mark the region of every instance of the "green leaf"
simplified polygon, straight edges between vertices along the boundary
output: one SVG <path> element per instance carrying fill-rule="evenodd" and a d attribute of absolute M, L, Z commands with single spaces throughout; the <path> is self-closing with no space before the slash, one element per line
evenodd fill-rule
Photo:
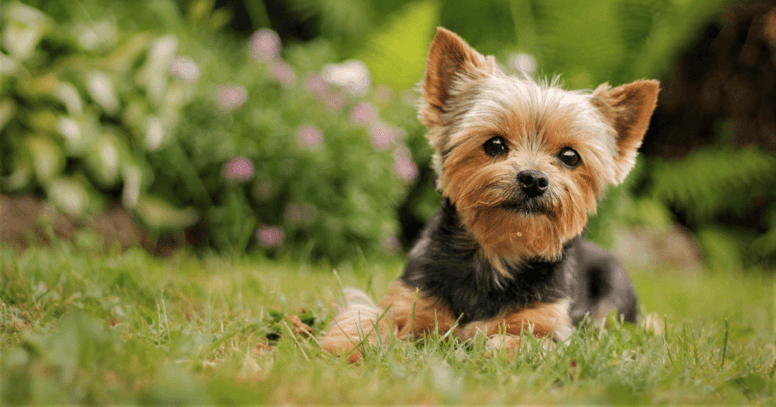
<path fill-rule="evenodd" d="M 48 137 L 40 135 L 34 135 L 26 137 L 25 144 L 31 157 L 36 176 L 40 182 L 44 184 L 49 182 L 52 178 L 63 170 L 65 165 L 64 155 L 60 147 L 52 140 Z"/>
<path fill-rule="evenodd" d="M 439 18 L 439 4 L 435 1 L 429 0 L 410 4 L 403 10 L 395 14 L 388 23 L 374 33 L 367 43 L 366 49 L 356 57 L 367 65 L 372 75 L 373 83 L 384 83 L 397 89 L 412 87 L 422 76 L 429 45 Z"/>
<path fill-rule="evenodd" d="M 13 2 L 5 7 L 5 12 L 3 17 L 5 25 L 2 34 L 2 46 L 13 55 L 20 59 L 26 59 L 32 56 L 33 52 L 51 24 L 47 16 L 40 11 L 32 7 L 17 2 Z"/>
<path fill-rule="evenodd" d="M 115 134 L 111 132 L 106 132 L 97 138 L 92 145 L 89 153 L 85 158 L 91 173 L 99 185 L 106 188 L 115 185 L 119 179 L 122 158 L 126 157 L 128 148 L 120 138 Z"/>
<path fill-rule="evenodd" d="M 135 208 L 137 214 L 145 224 L 155 229 L 162 230 L 168 229 L 173 230 L 180 230 L 193 225 L 199 220 L 198 212 L 192 207 L 181 209 L 176 208 L 161 198 L 146 195 L 140 198 Z"/>
<path fill-rule="evenodd" d="M 63 177 L 54 178 L 49 184 L 47 190 L 49 200 L 58 208 L 64 212 L 75 217 L 79 217 L 86 213 L 91 203 L 90 193 L 82 180 L 75 177 Z"/>
<path fill-rule="evenodd" d="M 93 71 L 87 76 L 86 83 L 90 96 L 108 115 L 116 115 L 121 107 L 113 78 L 107 73 L 99 71 Z"/>
<path fill-rule="evenodd" d="M 13 119 L 15 112 L 15 108 L 14 104 L 10 98 L 7 98 L 0 100 L 0 131 L 2 131 L 9 122 Z"/>

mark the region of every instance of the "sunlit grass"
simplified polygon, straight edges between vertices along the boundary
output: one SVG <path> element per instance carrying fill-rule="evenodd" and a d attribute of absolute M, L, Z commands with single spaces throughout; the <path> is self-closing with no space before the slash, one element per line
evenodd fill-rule
<path fill-rule="evenodd" d="M 767 404 L 774 389 L 773 278 L 756 275 L 682 275 L 665 271 L 632 273 L 645 311 L 655 313 L 666 330 L 652 333 L 639 326 L 614 324 L 610 329 L 578 329 L 567 344 L 546 348 L 529 336 L 516 356 L 488 350 L 482 342 L 466 344 L 434 337 L 412 342 L 390 339 L 386 345 L 366 348 L 364 361 L 351 365 L 320 350 L 315 339 L 292 333 L 295 328 L 287 317 L 294 314 L 313 327 L 315 335 L 323 331 L 341 297 L 333 268 L 344 286 L 355 286 L 379 298 L 401 270 L 401 259 L 373 263 L 363 260 L 335 267 L 258 259 L 199 258 L 185 252 L 168 259 L 155 259 L 140 251 L 102 253 L 63 246 L 29 250 L 19 255 L 9 249 L 0 249 L 0 395 L 4 403 L 203 403 L 250 404 L 273 403 L 361 404 L 640 403 Z"/>

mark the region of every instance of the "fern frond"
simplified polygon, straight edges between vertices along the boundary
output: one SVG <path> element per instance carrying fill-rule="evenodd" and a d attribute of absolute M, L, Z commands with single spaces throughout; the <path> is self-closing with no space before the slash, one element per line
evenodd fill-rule
<path fill-rule="evenodd" d="M 741 215 L 746 211 L 755 191 L 773 186 L 776 181 L 776 157 L 756 147 L 747 147 L 742 149 L 722 148 L 711 148 L 700 150 L 677 162 L 658 162 L 654 164 L 652 192 L 653 196 L 684 211 L 695 221 L 703 221 L 710 220 L 724 211 L 732 211 Z"/>

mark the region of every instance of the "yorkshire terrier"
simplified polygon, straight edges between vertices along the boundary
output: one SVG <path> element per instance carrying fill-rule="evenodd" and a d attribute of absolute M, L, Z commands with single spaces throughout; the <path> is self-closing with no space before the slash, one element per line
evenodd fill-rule
<path fill-rule="evenodd" d="M 637 301 L 634 289 L 618 261 L 610 253 L 580 237 L 607 185 L 621 183 L 632 168 L 657 100 L 660 84 L 654 80 L 640 80 L 611 89 L 606 83 L 589 93 L 559 89 L 556 83 L 538 83 L 526 77 L 508 76 L 500 70 L 492 56 L 484 57 L 453 32 L 439 28 L 429 50 L 418 118 L 428 127 L 427 137 L 435 151 L 433 162 L 443 203 L 424 228 L 409 255 L 403 275 L 393 283 L 378 307 L 363 292 L 349 291 L 347 305 L 339 312 L 320 344 L 329 352 L 349 354 L 352 361 L 360 359 L 360 344 L 394 335 L 400 339 L 434 332 L 449 333 L 465 341 L 484 334 L 490 346 L 515 349 L 522 331 L 558 342 L 568 338 L 574 325 L 587 316 L 601 320 L 614 311 L 625 321 L 636 322 Z"/>

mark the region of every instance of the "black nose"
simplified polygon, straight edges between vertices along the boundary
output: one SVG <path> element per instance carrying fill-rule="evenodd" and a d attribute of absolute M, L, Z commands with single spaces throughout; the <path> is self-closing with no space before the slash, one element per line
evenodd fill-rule
<path fill-rule="evenodd" d="M 549 184 L 549 178 L 543 172 L 532 170 L 522 170 L 517 175 L 517 179 L 522 190 L 529 197 L 534 197 L 542 195 L 547 191 Z"/>

